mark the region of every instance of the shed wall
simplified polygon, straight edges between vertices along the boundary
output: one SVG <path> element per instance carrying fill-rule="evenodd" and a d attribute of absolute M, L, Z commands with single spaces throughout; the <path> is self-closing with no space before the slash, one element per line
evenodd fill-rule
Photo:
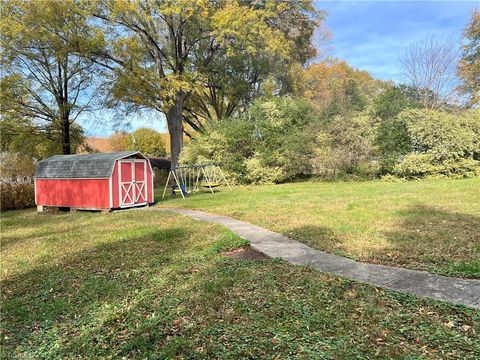
<path fill-rule="evenodd" d="M 148 159 L 147 162 L 147 167 L 146 165 L 147 173 L 147 202 L 149 203 L 153 203 L 154 201 L 153 187 L 154 185 L 154 174 L 150 163 Z"/>
<path fill-rule="evenodd" d="M 109 187 L 109 178 L 104 179 L 36 179 L 36 201 L 37 205 L 64 207 L 103 208 L 110 208 Z"/>

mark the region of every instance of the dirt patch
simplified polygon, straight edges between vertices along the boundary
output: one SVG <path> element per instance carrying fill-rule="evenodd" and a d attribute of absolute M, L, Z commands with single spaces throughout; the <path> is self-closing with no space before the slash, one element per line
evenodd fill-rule
<path fill-rule="evenodd" d="M 228 256 L 234 259 L 241 260 L 265 260 L 270 258 L 266 255 L 248 246 L 249 247 L 244 247 L 236 249 L 225 254 Z"/>

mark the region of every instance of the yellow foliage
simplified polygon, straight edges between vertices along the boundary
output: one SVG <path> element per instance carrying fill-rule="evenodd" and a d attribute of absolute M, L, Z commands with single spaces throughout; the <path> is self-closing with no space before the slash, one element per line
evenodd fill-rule
<path fill-rule="evenodd" d="M 332 100 L 340 100 L 346 97 L 346 91 L 349 81 L 354 81 L 359 87 L 362 92 L 368 95 L 373 95 L 386 84 L 381 81 L 373 79 L 367 71 L 362 71 L 354 69 L 348 65 L 345 61 L 334 59 L 329 59 L 322 62 L 312 64 L 305 69 L 299 68 L 295 69 L 298 73 L 295 89 L 301 95 L 306 97 L 318 111 L 325 109 Z"/>
<path fill-rule="evenodd" d="M 237 52 L 243 50 L 250 54 L 254 55 L 260 51 L 269 50 L 273 55 L 288 56 L 292 44 L 287 40 L 279 30 L 273 28 L 267 24 L 268 20 L 275 17 L 276 13 L 270 9 L 258 9 L 241 4 L 236 1 L 231 1 L 224 7 L 216 12 L 212 19 L 213 31 L 214 35 L 219 43 L 223 44 L 227 49 L 227 55 L 232 56 Z"/>
<path fill-rule="evenodd" d="M 464 38 L 465 42 L 463 46 L 463 56 L 458 66 L 458 76 L 464 81 L 461 87 L 464 92 L 470 96 L 470 105 L 474 106 L 480 103 L 480 11 L 476 10 L 472 14 L 471 20 L 464 32 Z"/>

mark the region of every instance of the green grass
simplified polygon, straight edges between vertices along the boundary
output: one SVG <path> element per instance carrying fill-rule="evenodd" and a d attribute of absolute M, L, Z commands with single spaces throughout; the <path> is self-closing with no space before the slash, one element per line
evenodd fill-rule
<path fill-rule="evenodd" d="M 78 358 L 232 358 L 299 358 L 330 359 L 361 358 L 447 358 L 472 359 L 480 357 L 480 312 L 383 290 L 320 273 L 310 268 L 292 266 L 278 260 L 238 261 L 225 256 L 226 251 L 245 245 L 245 241 L 218 226 L 167 213 L 148 211 L 119 212 L 110 214 L 88 213 L 39 213 L 29 210 L 2 213 L 1 279 L 2 283 L 1 358 L 69 359 Z"/>
<path fill-rule="evenodd" d="M 232 192 L 224 190 L 213 195 L 207 193 L 195 194 L 184 201 L 178 198 L 161 201 L 158 206 L 185 207 L 226 215 L 262 226 L 301 241 L 315 248 L 362 261 L 424 270 L 445 275 L 474 278 L 480 278 L 480 178 L 463 180 L 435 180 L 391 183 L 378 181 L 362 182 L 307 182 L 265 186 L 236 186 Z"/>

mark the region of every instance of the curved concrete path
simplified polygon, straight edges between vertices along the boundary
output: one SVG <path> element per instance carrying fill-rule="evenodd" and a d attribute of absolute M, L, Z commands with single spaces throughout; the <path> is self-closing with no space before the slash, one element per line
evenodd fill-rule
<path fill-rule="evenodd" d="M 421 297 L 427 297 L 442 301 L 458 304 L 480 309 L 480 280 L 455 278 L 442 276 L 422 271 L 372 264 L 364 263 L 316 250 L 304 244 L 279 234 L 255 225 L 223 216 L 193 210 L 173 208 L 150 208 L 155 210 L 170 211 L 197 219 L 223 225 L 231 231 L 250 242 L 253 248 L 271 257 L 281 258 L 293 264 L 300 265 L 309 265 L 319 270 L 362 282 L 402 292 L 414 294 Z"/>

